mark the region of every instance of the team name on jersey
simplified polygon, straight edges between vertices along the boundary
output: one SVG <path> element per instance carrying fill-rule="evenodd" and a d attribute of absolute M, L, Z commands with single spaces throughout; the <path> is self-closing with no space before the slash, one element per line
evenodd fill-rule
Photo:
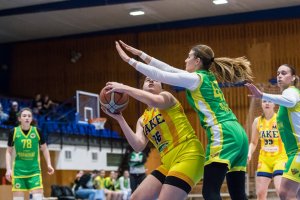
<path fill-rule="evenodd" d="M 261 138 L 278 138 L 279 136 L 278 131 L 276 130 L 262 130 L 264 131 L 260 131 L 260 134 Z"/>
<path fill-rule="evenodd" d="M 166 121 L 162 118 L 162 114 L 159 113 L 159 114 L 155 116 L 146 124 L 145 125 L 143 129 L 145 135 L 147 136 L 155 127 L 164 122 Z"/>

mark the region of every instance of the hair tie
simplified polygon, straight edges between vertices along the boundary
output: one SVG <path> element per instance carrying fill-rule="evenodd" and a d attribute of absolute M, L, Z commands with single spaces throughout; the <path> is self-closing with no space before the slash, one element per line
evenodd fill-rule
<path fill-rule="evenodd" d="M 214 62 L 214 57 L 212 57 L 211 60 L 211 62 Z"/>

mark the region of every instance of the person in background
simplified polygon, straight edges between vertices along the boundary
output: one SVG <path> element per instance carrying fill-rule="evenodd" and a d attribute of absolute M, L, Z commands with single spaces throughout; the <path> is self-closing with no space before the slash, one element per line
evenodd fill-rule
<path fill-rule="evenodd" d="M 141 152 L 132 151 L 129 155 L 129 161 L 128 161 L 130 176 L 130 185 L 132 192 L 133 193 L 136 189 L 142 182 L 146 177 L 146 174 L 145 163 L 147 159 L 147 157 L 145 153 L 141 151 Z"/>
<path fill-rule="evenodd" d="M 255 180 L 256 184 L 256 192 L 258 200 L 266 200 L 267 198 L 268 188 L 273 178 L 275 187 L 277 194 L 279 194 L 279 190 L 282 176 L 287 161 L 287 157 L 283 143 L 277 127 L 277 123 L 276 119 L 277 115 L 274 110 L 275 104 L 269 101 L 263 100 L 261 104 L 263 112 L 261 116 L 257 117 L 254 121 L 252 125 L 252 129 L 251 140 L 249 147 L 248 158 L 248 163 L 249 163 L 260 139 L 261 146 L 258 163 L 256 178 Z"/>
<path fill-rule="evenodd" d="M 4 122 L 5 121 L 7 121 L 9 116 L 8 117 L 8 113 L 7 115 L 3 110 L 2 104 L 0 102 L 0 124 Z"/>
<path fill-rule="evenodd" d="M 128 200 L 130 199 L 131 191 L 130 184 L 129 171 L 127 170 L 126 169 L 123 173 L 123 177 L 122 175 L 119 179 L 120 188 L 123 194 L 122 200 Z"/>
<path fill-rule="evenodd" d="M 97 174 L 98 172 L 99 171 L 95 170 L 91 173 L 84 173 L 83 171 L 79 171 L 76 176 L 75 179 L 74 183 L 75 183 L 74 189 L 76 197 L 78 198 L 92 200 L 105 200 L 105 198 L 104 191 L 100 189 L 95 189 L 94 184 L 94 178 Z"/>
<path fill-rule="evenodd" d="M 19 110 L 19 106 L 17 101 L 13 101 L 11 104 L 11 108 L 10 108 L 9 112 L 8 116 L 9 115 L 8 119 L 5 123 L 4 121 L 4 124 L 12 126 L 18 126 L 19 123 L 17 113 L 18 115 Z"/>
<path fill-rule="evenodd" d="M 43 188 L 39 153 L 40 149 L 43 153 L 47 166 L 48 174 L 51 175 L 55 172 L 51 164 L 50 156 L 44 136 L 41 131 L 34 126 L 31 125 L 32 119 L 32 110 L 28 108 L 24 108 L 20 110 L 18 119 L 20 123 L 20 125 L 12 129 L 9 134 L 8 142 L 8 146 L 6 152 L 6 179 L 11 182 L 12 182 L 13 200 L 24 200 L 24 192 L 29 191 L 32 195 L 33 200 L 42 200 L 43 196 Z M 12 161 L 13 147 L 16 153 L 13 166 L 11 165 Z"/>
<path fill-rule="evenodd" d="M 122 194 L 119 190 L 118 192 L 117 176 L 115 172 L 116 171 L 111 171 L 110 174 L 110 176 L 105 178 L 104 185 L 106 189 L 110 191 L 111 195 L 111 199 L 114 200 L 121 200 L 122 198 Z"/>
<path fill-rule="evenodd" d="M 293 200 L 300 199 L 300 178 L 299 174 L 300 164 L 299 160 L 300 156 L 300 90 L 297 88 L 299 83 L 299 78 L 296 74 L 296 68 L 288 64 L 282 64 L 277 70 L 277 84 L 283 94 L 278 94 L 280 95 L 264 93 L 257 88 L 254 84 L 250 83 L 245 84 L 251 92 L 253 97 L 272 102 L 279 105 L 279 109 L 277 113 L 277 124 L 288 158 L 283 175 L 281 180 L 279 192 L 279 196 L 281 200 Z"/>

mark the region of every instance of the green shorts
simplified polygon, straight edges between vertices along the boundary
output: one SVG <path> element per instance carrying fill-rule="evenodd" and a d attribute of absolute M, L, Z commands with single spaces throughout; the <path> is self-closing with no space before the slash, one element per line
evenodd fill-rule
<path fill-rule="evenodd" d="M 206 130 L 208 138 L 208 144 L 206 150 L 206 160 L 205 165 L 207 165 L 214 162 L 223 163 L 227 164 L 229 171 L 246 171 L 247 160 L 248 150 L 248 138 L 245 131 L 241 125 L 236 121 L 227 121 L 209 128 Z"/>
<path fill-rule="evenodd" d="M 42 182 L 42 178 L 41 174 L 37 174 L 29 177 L 14 177 L 12 178 L 12 182 L 13 188 L 12 186 L 12 191 L 27 191 L 36 189 L 40 189 L 43 188 Z"/>
<path fill-rule="evenodd" d="M 282 177 L 284 177 L 286 178 L 294 181 L 300 183 L 300 150 L 297 151 L 299 152 L 289 154 L 288 156 L 288 160 L 286 164 L 286 168 L 285 169 Z"/>

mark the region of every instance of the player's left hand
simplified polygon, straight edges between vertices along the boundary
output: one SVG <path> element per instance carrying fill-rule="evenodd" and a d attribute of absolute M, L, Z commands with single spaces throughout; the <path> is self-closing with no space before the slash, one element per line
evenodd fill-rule
<path fill-rule="evenodd" d="M 248 88 L 252 94 L 253 95 L 248 95 L 250 96 L 261 99 L 263 95 L 263 94 L 254 84 L 250 83 L 246 83 L 245 86 L 248 87 Z"/>
<path fill-rule="evenodd" d="M 50 175 L 54 174 L 54 170 L 55 171 L 53 167 L 51 166 L 53 165 L 48 165 L 48 174 Z"/>

